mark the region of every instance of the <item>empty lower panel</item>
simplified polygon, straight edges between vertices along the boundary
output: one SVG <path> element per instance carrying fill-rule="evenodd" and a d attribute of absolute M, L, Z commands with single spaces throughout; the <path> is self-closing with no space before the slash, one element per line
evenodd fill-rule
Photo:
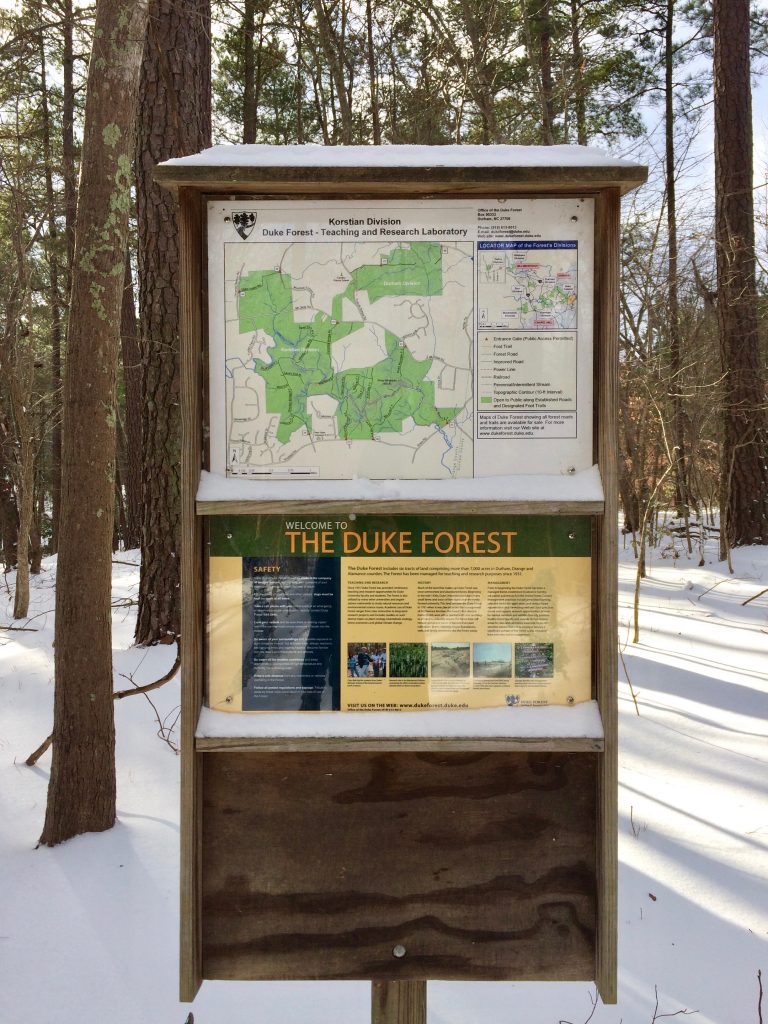
<path fill-rule="evenodd" d="M 203 977 L 215 979 L 592 979 L 595 975 L 595 815 L 597 755 L 584 753 L 487 754 L 237 753 L 203 755 L 202 876 Z"/>

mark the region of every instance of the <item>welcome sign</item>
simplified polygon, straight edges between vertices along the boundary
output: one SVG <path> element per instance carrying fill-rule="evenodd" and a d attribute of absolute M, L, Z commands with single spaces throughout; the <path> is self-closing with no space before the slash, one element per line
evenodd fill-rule
<path fill-rule="evenodd" d="M 209 703 L 216 710 L 378 711 L 574 704 L 591 698 L 590 620 L 591 610 L 590 520 L 586 517 L 365 515 L 351 518 L 306 519 L 286 516 L 236 516 L 211 518 L 208 601 Z"/>

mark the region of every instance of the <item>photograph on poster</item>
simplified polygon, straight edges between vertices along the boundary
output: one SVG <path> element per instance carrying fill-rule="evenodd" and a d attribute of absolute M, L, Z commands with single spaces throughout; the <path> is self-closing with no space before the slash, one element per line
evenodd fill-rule
<path fill-rule="evenodd" d="M 509 679 L 512 674 L 512 644 L 498 643 L 474 643 L 473 648 L 473 675 L 480 677 Z"/>
<path fill-rule="evenodd" d="M 347 678 L 371 677 L 376 678 L 384 678 L 387 674 L 387 643 L 358 643 L 347 643 Z"/>
<path fill-rule="evenodd" d="M 431 675 L 435 677 L 468 677 L 470 673 L 470 643 L 455 642 L 431 643 Z"/>

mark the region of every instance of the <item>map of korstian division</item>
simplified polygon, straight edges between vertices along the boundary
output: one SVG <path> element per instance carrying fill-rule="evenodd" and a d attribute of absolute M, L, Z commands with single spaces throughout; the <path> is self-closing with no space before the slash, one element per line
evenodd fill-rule
<path fill-rule="evenodd" d="M 225 245 L 226 361 L 228 475 L 244 477 L 316 476 L 322 478 L 431 478 L 472 477 L 474 261 L 471 242 L 394 241 L 236 243 Z"/>
<path fill-rule="evenodd" d="M 577 303 L 577 250 L 575 244 L 553 243 L 551 248 L 535 248 L 524 242 L 515 247 L 513 243 L 505 243 L 505 248 L 483 249 L 481 244 L 478 254 L 478 300 L 480 329 L 525 330 L 576 330 L 578 314 Z"/>

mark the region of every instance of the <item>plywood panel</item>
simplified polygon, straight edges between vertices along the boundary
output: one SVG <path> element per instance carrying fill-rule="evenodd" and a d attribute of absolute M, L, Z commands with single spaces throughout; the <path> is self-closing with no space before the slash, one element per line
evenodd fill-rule
<path fill-rule="evenodd" d="M 340 978 L 386 980 L 448 979 L 593 979 L 595 967 L 595 784 L 597 755 L 584 753 L 396 754 L 326 753 L 205 753 L 204 758 L 203 897 L 203 976 L 210 978 Z M 405 957 L 392 955 L 396 945 L 405 946 Z"/>

